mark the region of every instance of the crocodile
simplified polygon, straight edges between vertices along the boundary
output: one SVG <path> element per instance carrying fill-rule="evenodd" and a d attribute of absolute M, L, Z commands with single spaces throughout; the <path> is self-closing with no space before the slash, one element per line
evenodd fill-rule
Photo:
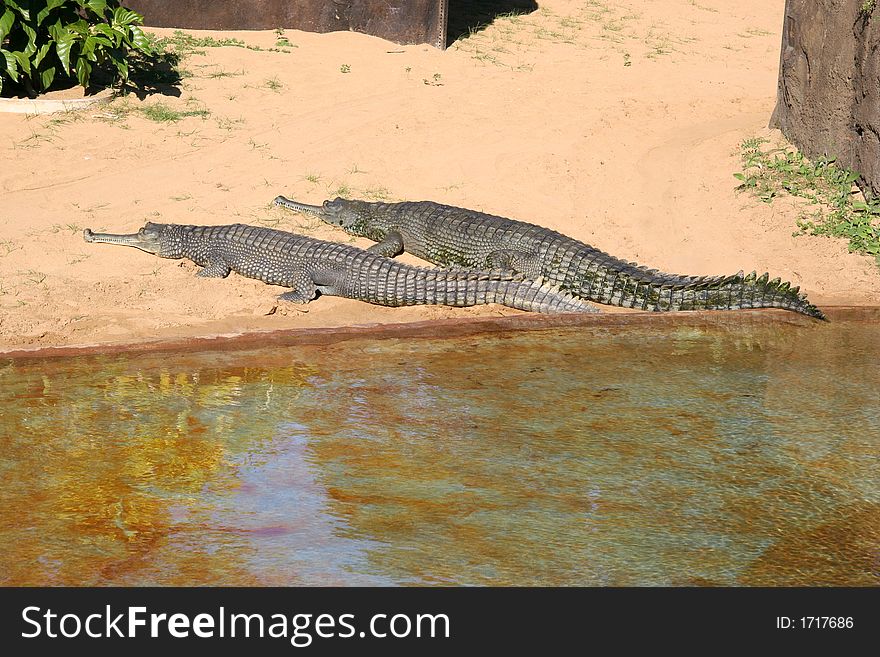
<path fill-rule="evenodd" d="M 503 217 L 429 201 L 388 203 L 337 198 L 312 206 L 279 195 L 274 201 L 276 205 L 315 216 L 332 225 L 341 227 L 350 234 L 377 241 L 368 251 L 392 258 L 404 251 L 441 266 L 507 270 L 550 283 L 580 298 L 602 304 L 652 311 L 701 310 L 729 310 L 772 307 L 785 309 L 823 320 L 825 315 L 790 283 L 755 273 L 699 277 L 665 273 L 614 257 L 585 243 L 544 227 Z"/>
<path fill-rule="evenodd" d="M 297 303 L 309 303 L 318 293 L 345 297 L 387 306 L 434 304 L 460 307 L 491 303 L 497 303 L 517 309 L 551 314 L 570 312 L 599 312 L 595 306 L 542 281 L 529 279 L 509 271 L 448 270 L 410 266 L 354 246 L 325 241 L 268 228 L 239 224 L 212 226 L 148 223 L 135 234 L 96 233 L 87 228 L 83 234 L 85 242 L 118 244 L 134 247 L 164 258 L 187 258 L 202 267 L 197 276 L 223 278 L 233 271 L 241 275 L 293 289 L 280 295 L 280 299 Z"/>

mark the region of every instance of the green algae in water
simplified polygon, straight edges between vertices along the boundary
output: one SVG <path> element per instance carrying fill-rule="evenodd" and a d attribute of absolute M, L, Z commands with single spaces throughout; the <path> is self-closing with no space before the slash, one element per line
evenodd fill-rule
<path fill-rule="evenodd" d="M 880 575 L 880 324 L 839 322 L 827 325 L 718 328 L 584 328 L 451 339 L 353 341 L 332 345 L 197 354 L 82 357 L 51 361 L 0 361 L 0 488 L 0 584 L 161 584 L 878 585 Z"/>

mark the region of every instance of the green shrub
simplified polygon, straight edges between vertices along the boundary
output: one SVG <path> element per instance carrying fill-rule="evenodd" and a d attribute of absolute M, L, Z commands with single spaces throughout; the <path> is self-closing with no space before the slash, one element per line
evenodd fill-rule
<path fill-rule="evenodd" d="M 769 141 L 763 138 L 752 138 L 741 142 L 741 154 L 744 170 L 733 174 L 741 183 L 737 189 L 749 190 L 767 204 L 784 192 L 806 199 L 818 209 L 808 217 L 804 214 L 797 220 L 798 234 L 805 233 L 847 238 L 850 251 L 873 256 L 880 266 L 880 199 L 861 199 L 854 193 L 853 184 L 860 178 L 859 174 L 837 165 L 833 158 L 821 158 L 811 161 L 793 147 L 763 148 Z"/>
<path fill-rule="evenodd" d="M 114 76 L 124 81 L 128 79 L 130 50 L 150 55 L 152 48 L 149 40 L 140 27 L 142 16 L 125 8 L 117 0 L 3 0 L 0 11 L 0 91 L 6 78 L 19 83 L 31 97 L 46 90 L 59 78 L 74 80 L 84 87 L 88 87 L 92 73 L 97 67 L 106 66 Z"/>

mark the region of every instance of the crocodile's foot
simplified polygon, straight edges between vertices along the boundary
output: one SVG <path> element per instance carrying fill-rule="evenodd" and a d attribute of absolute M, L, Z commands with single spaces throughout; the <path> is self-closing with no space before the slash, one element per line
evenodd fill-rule
<path fill-rule="evenodd" d="M 297 290 L 292 290 L 278 296 L 278 299 L 299 304 L 308 304 L 313 298 L 313 296 L 309 297 Z"/>

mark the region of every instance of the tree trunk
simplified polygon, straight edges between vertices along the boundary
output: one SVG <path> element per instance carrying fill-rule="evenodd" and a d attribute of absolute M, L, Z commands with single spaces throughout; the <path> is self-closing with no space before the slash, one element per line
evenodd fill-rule
<path fill-rule="evenodd" d="M 769 125 L 777 128 L 808 157 L 828 156 L 837 158 L 838 163 L 862 174 L 857 183 L 866 196 L 880 198 L 880 24 L 880 0 L 786 0 L 777 104 Z"/>

